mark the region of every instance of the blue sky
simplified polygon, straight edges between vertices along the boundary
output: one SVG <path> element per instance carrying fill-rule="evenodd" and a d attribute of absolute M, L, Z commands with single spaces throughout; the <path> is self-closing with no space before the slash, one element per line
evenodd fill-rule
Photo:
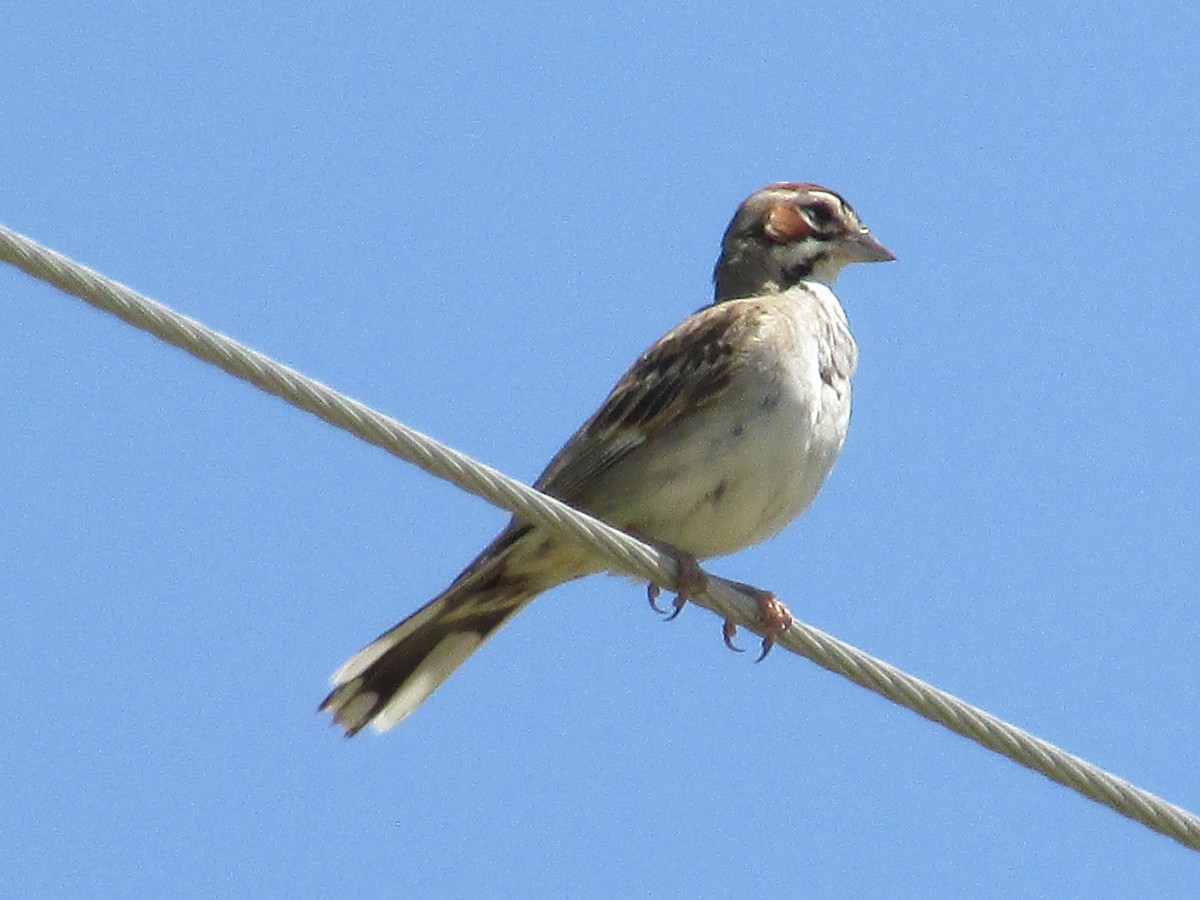
<path fill-rule="evenodd" d="M 773 541 L 712 564 L 713 571 L 777 590 L 798 616 L 1191 810 L 1200 810 L 1200 479 L 1196 474 L 1200 263 L 1192 233 L 1200 207 L 1200 14 L 1195 4 L 888 8 L 661 4 L 624 14 L 609 4 L 298 10 L 292 6 L 81 4 L 52 18 L 32 3 L 7 10 L 1 50 L 0 220 L 522 479 L 531 479 L 645 345 L 706 300 L 719 236 L 739 199 L 768 180 L 813 180 L 842 191 L 899 261 L 847 271 L 837 286 L 862 351 L 850 440 L 815 507 Z M 695 607 L 663 626 L 631 581 L 599 576 L 543 596 L 396 731 L 344 741 L 314 710 L 331 672 L 352 652 L 436 593 L 506 520 L 501 512 L 6 267 L 1 269 L 0 661 L 2 894 L 15 896 L 910 897 L 1194 897 L 1198 855 L 782 651 L 758 666 L 723 649 L 717 619 Z"/>

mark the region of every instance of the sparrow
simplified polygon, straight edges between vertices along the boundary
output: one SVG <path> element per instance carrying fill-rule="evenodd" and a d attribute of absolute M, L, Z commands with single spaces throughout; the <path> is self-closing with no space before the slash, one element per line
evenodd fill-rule
<path fill-rule="evenodd" d="M 533 485 L 538 489 L 690 561 L 725 555 L 770 537 L 809 506 L 829 474 L 847 434 L 857 350 L 843 310 L 829 286 L 848 263 L 894 260 L 847 202 L 834 191 L 809 183 L 774 183 L 755 192 L 741 203 L 725 232 L 713 274 L 714 301 L 687 318 L 647 349 L 620 379 L 599 408 L 564 445 Z M 368 724 L 383 732 L 409 715 L 490 636 L 541 593 L 557 585 L 605 569 L 586 548 L 514 518 L 441 594 L 351 657 L 332 676 L 333 689 L 319 706 L 351 737 Z"/>

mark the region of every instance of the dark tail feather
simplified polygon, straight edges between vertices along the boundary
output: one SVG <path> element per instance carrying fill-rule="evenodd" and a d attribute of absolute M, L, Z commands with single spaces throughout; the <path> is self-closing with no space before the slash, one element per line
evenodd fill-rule
<path fill-rule="evenodd" d="M 453 588 L 352 656 L 331 678 L 335 686 L 318 709 L 330 712 L 349 738 L 369 723 L 380 732 L 390 729 L 409 714 L 476 650 L 488 637 L 532 598 L 530 592 L 510 592 L 498 597 L 495 592 L 472 592 L 464 599 Z"/>

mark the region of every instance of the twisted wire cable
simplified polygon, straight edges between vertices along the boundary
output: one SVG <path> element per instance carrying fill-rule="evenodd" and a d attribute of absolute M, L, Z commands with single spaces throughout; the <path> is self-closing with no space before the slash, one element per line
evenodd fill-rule
<path fill-rule="evenodd" d="M 0 225 L 0 259 L 38 278 L 308 412 L 505 509 L 526 520 L 589 546 L 613 571 L 642 578 L 668 590 L 677 587 L 677 565 L 669 555 L 525 485 L 341 393 L 135 291 Z M 971 705 L 809 625 L 794 620 L 776 643 L 929 719 L 1193 849 L 1200 850 L 1200 817 Z M 707 589 L 688 599 L 762 635 L 757 602 L 735 583 L 709 574 Z"/>

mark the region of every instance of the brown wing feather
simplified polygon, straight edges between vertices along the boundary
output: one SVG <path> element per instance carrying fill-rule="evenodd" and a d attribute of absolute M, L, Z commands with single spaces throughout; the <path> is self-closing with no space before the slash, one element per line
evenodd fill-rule
<path fill-rule="evenodd" d="M 759 307 L 754 301 L 740 300 L 713 305 L 695 313 L 645 351 L 618 382 L 597 412 L 573 435 L 534 484 L 537 488 L 570 502 L 581 484 L 589 481 L 641 445 L 685 411 L 696 410 L 712 402 L 731 382 L 742 360 L 740 349 L 746 347 L 745 333 L 757 329 Z"/>

